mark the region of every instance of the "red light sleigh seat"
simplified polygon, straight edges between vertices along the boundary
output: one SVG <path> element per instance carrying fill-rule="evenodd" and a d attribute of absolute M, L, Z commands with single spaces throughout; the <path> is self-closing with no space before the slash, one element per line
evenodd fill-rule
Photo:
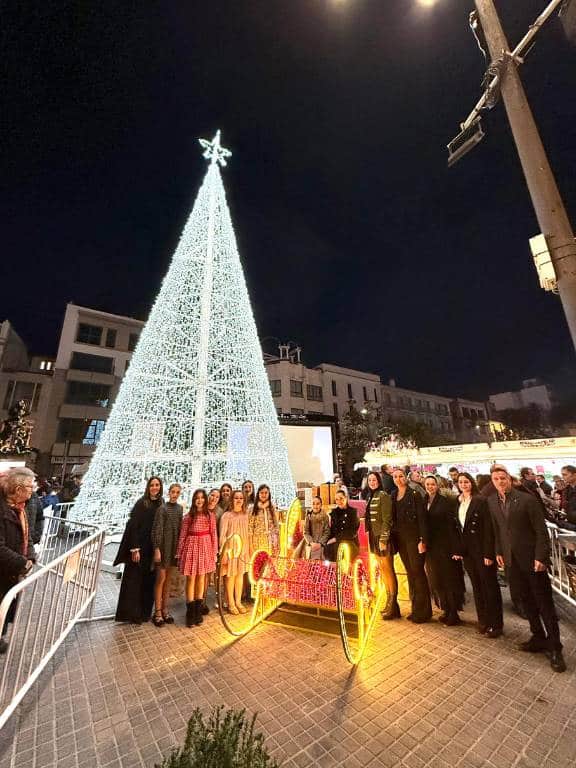
<path fill-rule="evenodd" d="M 249 613 L 232 617 L 225 609 L 225 580 L 220 575 L 220 561 L 217 574 L 220 616 L 226 629 L 235 636 L 242 636 L 262 622 L 279 623 L 297 628 L 334 634 L 332 627 L 337 623 L 345 655 L 350 663 L 355 664 L 361 659 L 385 594 L 377 558 L 368 552 L 366 536 L 361 525 L 359 555 L 352 560 L 349 545 L 340 544 L 336 563 L 318 560 L 293 559 L 292 552 L 302 513 L 298 499 L 291 506 L 281 527 L 279 552 L 273 554 L 263 550 L 253 553 L 249 575 L 254 602 Z M 221 544 L 221 559 L 227 548 L 235 546 L 233 540 Z M 281 612 L 285 619 L 279 622 L 277 617 Z"/>

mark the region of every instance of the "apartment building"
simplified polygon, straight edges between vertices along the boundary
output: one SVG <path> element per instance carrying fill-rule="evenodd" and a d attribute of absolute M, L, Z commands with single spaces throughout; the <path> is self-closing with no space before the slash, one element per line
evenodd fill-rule
<path fill-rule="evenodd" d="M 456 440 L 460 443 L 483 442 L 491 442 L 493 437 L 486 405 L 484 403 L 461 398 L 457 398 L 451 401 L 451 410 Z"/>
<path fill-rule="evenodd" d="M 402 419 L 408 419 L 425 424 L 433 430 L 450 438 L 454 438 L 454 433 L 450 409 L 450 398 L 416 391 L 398 387 L 394 379 L 390 379 L 388 384 L 382 384 L 382 408 L 391 422 Z"/>
<path fill-rule="evenodd" d="M 410 419 L 426 424 L 432 429 L 449 437 L 455 437 L 449 398 L 397 387 L 393 379 L 382 385 L 379 375 L 355 370 L 323 362 L 314 368 L 308 368 L 301 362 L 301 349 L 280 344 L 278 357 L 266 355 L 265 362 L 275 403 L 279 414 L 323 414 L 341 418 L 353 406 L 359 410 L 368 405 L 380 407 L 388 420 Z"/>
<path fill-rule="evenodd" d="M 32 445 L 41 451 L 42 462 L 37 466 L 40 472 L 55 474 L 89 460 L 97 444 L 144 324 L 139 320 L 68 303 L 66 309 L 56 358 L 29 357 L 24 343 L 6 320 L 0 327 L 0 417 L 5 418 L 11 405 L 23 398 L 29 404 L 33 425 Z M 368 406 L 380 407 L 390 422 L 408 418 L 425 424 L 438 433 L 461 442 L 485 440 L 486 410 L 483 403 L 420 392 L 397 386 L 393 379 L 384 384 L 378 375 L 328 363 L 309 368 L 302 361 L 300 348 L 281 343 L 277 355 L 263 355 L 277 412 L 283 416 L 321 416 L 339 419 L 353 406 L 360 410 Z"/>
<path fill-rule="evenodd" d="M 63 468 L 86 461 L 92 454 L 102 432 L 121 381 L 128 366 L 144 323 L 135 319 L 95 310 L 69 303 L 66 310 L 54 367 L 51 393 L 42 441 L 42 449 L 51 456 L 52 472 L 57 473 Z"/>
<path fill-rule="evenodd" d="M 7 319 L 0 324 L 0 422 L 7 418 L 11 408 L 20 401 L 24 401 L 28 408 L 31 427 L 30 446 L 41 450 L 41 439 L 45 429 L 45 421 L 48 411 L 54 362 L 54 358 L 31 357 L 24 342 Z"/>
<path fill-rule="evenodd" d="M 522 382 L 522 386 L 520 390 L 501 393 L 490 395 L 489 399 L 490 405 L 495 413 L 505 410 L 512 409 L 516 410 L 534 405 L 538 406 L 542 411 L 549 412 L 553 406 L 553 399 L 551 391 L 549 387 L 538 379 L 527 379 Z"/>

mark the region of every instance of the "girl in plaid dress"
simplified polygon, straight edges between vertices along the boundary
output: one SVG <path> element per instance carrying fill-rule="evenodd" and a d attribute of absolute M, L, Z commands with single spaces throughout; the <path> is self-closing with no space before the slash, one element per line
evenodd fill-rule
<path fill-rule="evenodd" d="M 208 509 L 208 499 L 205 490 L 199 489 L 194 492 L 190 509 L 183 519 L 177 553 L 180 572 L 186 576 L 186 598 L 187 604 L 186 623 L 188 627 L 201 624 L 204 620 L 201 612 L 204 594 L 205 580 L 206 574 L 214 573 L 218 549 L 215 513 Z"/>
<path fill-rule="evenodd" d="M 222 571 L 226 579 L 226 588 L 229 614 L 247 613 L 241 601 L 244 574 L 248 571 L 250 562 L 251 553 L 248 526 L 248 515 L 246 511 L 244 495 L 241 490 L 235 490 L 232 496 L 232 508 L 222 516 L 220 526 L 221 558 Z"/>

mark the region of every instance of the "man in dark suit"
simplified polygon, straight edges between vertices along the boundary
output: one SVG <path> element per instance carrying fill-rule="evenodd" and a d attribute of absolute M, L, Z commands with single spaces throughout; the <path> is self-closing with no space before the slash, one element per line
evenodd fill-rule
<path fill-rule="evenodd" d="M 558 672 L 566 671 L 550 580 L 547 571 L 550 561 L 550 542 L 541 507 L 534 497 L 513 488 L 511 476 L 505 468 L 499 466 L 492 469 L 491 477 L 497 493 L 489 497 L 488 501 L 495 527 L 497 562 L 500 567 L 508 566 L 511 583 L 521 598 L 532 632 L 532 637 L 520 645 L 521 650 L 529 652 L 548 652 L 552 669 Z"/>
<path fill-rule="evenodd" d="M 389 465 L 383 464 L 381 467 L 381 476 L 383 489 L 386 493 L 390 494 L 394 491 L 396 487 L 393 480 L 390 470 Z"/>

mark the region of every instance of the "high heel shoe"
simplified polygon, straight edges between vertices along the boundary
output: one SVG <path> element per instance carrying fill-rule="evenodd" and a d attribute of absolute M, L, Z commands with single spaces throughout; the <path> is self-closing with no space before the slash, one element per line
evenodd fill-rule
<path fill-rule="evenodd" d="M 155 611 L 152 619 L 152 623 L 157 627 L 161 627 L 163 626 L 165 622 L 161 611 Z"/>

